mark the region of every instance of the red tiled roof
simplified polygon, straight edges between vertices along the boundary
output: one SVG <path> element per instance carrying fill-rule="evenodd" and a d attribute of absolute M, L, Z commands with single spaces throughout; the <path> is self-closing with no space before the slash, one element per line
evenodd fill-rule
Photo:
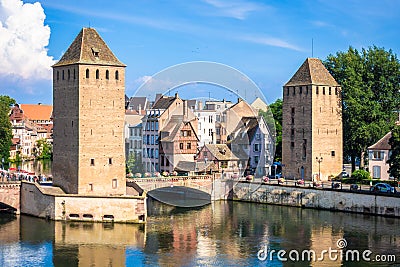
<path fill-rule="evenodd" d="M 390 150 L 391 148 L 391 146 L 389 144 L 389 139 L 391 138 L 392 134 L 393 133 L 389 132 L 377 142 L 368 148 L 370 150 Z"/>
<path fill-rule="evenodd" d="M 310 85 L 311 84 L 320 85 L 324 85 L 339 86 L 339 85 L 323 64 L 320 59 L 314 58 L 307 58 L 305 61 L 289 81 L 284 85 L 287 86 Z"/>
<path fill-rule="evenodd" d="M 50 120 L 52 113 L 53 108 L 52 105 L 32 104 L 21 104 L 20 107 L 23 111 L 26 119 L 27 118 L 30 120 Z"/>

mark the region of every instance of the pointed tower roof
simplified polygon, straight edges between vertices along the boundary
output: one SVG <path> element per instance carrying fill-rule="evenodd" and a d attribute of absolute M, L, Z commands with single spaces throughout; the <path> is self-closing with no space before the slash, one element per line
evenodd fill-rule
<path fill-rule="evenodd" d="M 307 58 L 305 61 L 289 81 L 284 85 L 287 86 L 310 85 L 310 84 L 319 85 L 323 85 L 340 86 L 328 71 L 323 64 L 320 59 L 314 58 Z"/>
<path fill-rule="evenodd" d="M 100 36 L 95 29 L 91 28 L 83 28 L 62 57 L 53 67 L 75 64 L 90 64 L 101 65 L 120 66 L 125 67 L 125 65 L 118 60 L 104 41 Z"/>

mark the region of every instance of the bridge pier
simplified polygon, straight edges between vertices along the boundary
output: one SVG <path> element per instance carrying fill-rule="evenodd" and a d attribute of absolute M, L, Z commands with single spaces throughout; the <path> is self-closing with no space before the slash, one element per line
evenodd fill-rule
<path fill-rule="evenodd" d="M 19 182 L 3 182 L 5 183 L 0 183 L 0 203 L 4 204 L 0 208 L 8 212 L 14 213 L 16 214 L 20 214 L 21 209 L 20 208 L 20 193 L 21 183 Z"/>

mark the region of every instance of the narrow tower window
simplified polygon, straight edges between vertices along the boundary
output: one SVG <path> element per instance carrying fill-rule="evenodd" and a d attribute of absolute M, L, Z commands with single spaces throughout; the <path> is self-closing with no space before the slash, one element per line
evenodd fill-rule
<path fill-rule="evenodd" d="M 97 68 L 96 73 L 96 79 L 99 79 L 99 70 Z"/>
<path fill-rule="evenodd" d="M 89 78 L 89 69 L 86 69 L 86 78 Z"/>
<path fill-rule="evenodd" d="M 66 79 L 65 78 L 64 74 L 64 70 L 62 70 L 62 80 Z"/>
<path fill-rule="evenodd" d="M 119 73 L 117 69 L 115 72 L 115 79 L 118 80 L 119 80 Z"/>
<path fill-rule="evenodd" d="M 109 80 L 109 70 L 106 70 L 106 79 Z"/>
<path fill-rule="evenodd" d="M 55 76 L 57 76 L 57 80 L 59 80 L 59 71 L 57 71 L 57 75 Z"/>
<path fill-rule="evenodd" d="M 70 70 L 68 68 L 67 75 L 69 81 L 70 79 Z"/>

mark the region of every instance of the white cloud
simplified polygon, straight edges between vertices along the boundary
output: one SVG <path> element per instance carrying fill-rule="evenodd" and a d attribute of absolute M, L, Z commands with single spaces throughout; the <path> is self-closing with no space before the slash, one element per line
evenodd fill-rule
<path fill-rule="evenodd" d="M 140 85 L 144 83 L 145 83 L 151 79 L 152 79 L 152 76 L 145 76 L 147 75 L 140 77 L 135 80 L 135 84 L 136 83 Z"/>
<path fill-rule="evenodd" d="M 0 0 L 0 60 L 1 64 L 0 71 L 0 76 L 4 76 L 18 78 L 39 80 L 46 79 L 48 80 L 52 78 L 51 71 L 51 66 L 54 62 L 53 57 L 48 56 L 46 48 L 49 42 L 50 34 L 50 26 L 44 25 L 45 15 L 41 4 L 37 2 L 33 4 L 23 2 L 19 0 Z"/>
<path fill-rule="evenodd" d="M 258 10 L 263 7 L 263 5 L 255 3 L 244 1 L 240 1 L 234 0 L 236 1 L 218 0 L 204 0 L 206 3 L 218 9 L 219 11 L 219 15 L 229 17 L 231 17 L 242 20 L 246 18 L 248 15 L 248 13 Z"/>
<path fill-rule="evenodd" d="M 245 41 L 246 41 L 263 45 L 278 47 L 284 48 L 297 51 L 303 51 L 302 49 L 295 45 L 288 43 L 288 42 L 278 38 L 273 37 L 257 36 L 252 36 L 242 35 L 244 36 L 239 36 L 238 39 Z"/>

